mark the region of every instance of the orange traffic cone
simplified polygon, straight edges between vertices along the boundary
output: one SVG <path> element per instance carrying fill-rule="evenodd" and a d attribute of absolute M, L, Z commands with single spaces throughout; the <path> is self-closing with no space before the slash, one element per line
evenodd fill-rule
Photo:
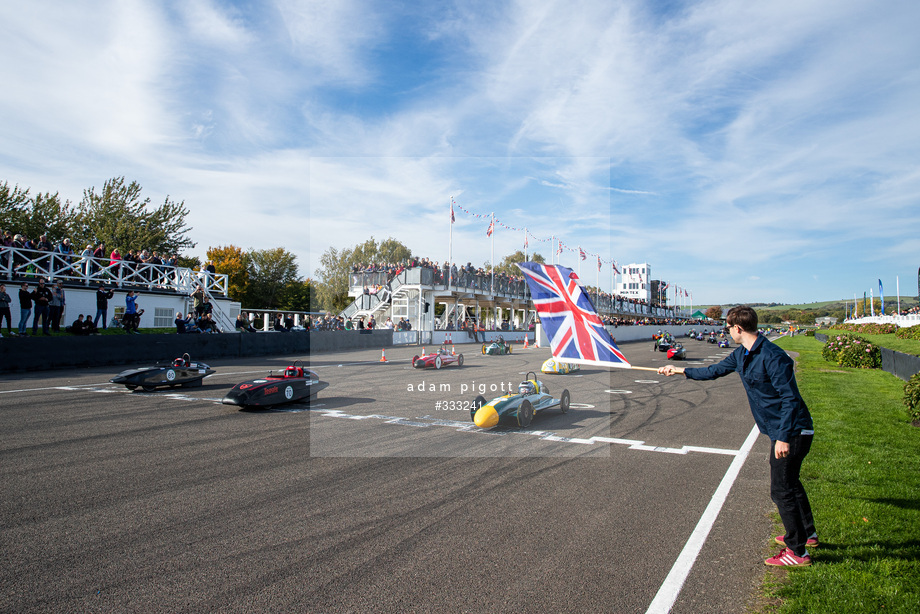
<path fill-rule="evenodd" d="M 451 347 L 451 355 L 453 356 L 457 355 L 456 354 L 455 350 L 452 344 Z"/>
<path fill-rule="evenodd" d="M 523 347 L 526 349 L 530 348 L 529 347 L 529 339 L 527 335 L 525 334 L 524 342 Z"/>
<path fill-rule="evenodd" d="M 386 357 L 385 354 L 385 349 L 386 348 L 382 349 L 382 355 L 380 361 L 380 362 L 385 363 L 389 362 Z"/>
<path fill-rule="evenodd" d="M 445 343 L 452 345 L 451 333 L 448 333 L 447 340 L 447 342 Z"/>

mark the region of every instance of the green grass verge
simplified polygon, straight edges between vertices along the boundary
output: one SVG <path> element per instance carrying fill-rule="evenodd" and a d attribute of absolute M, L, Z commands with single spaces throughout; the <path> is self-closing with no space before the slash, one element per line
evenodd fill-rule
<path fill-rule="evenodd" d="M 916 614 L 920 609 L 920 428 L 912 427 L 902 400 L 904 383 L 885 371 L 842 368 L 821 359 L 821 343 L 810 337 L 783 338 L 778 344 L 790 351 L 799 352 L 797 382 L 815 420 L 816 436 L 802 473 L 815 515 L 821 546 L 811 551 L 815 562 L 810 568 L 793 570 L 768 570 L 763 590 L 767 603 L 780 603 L 769 611 L 781 613 L 868 613 L 891 612 Z M 777 574 L 783 581 L 776 584 Z"/>

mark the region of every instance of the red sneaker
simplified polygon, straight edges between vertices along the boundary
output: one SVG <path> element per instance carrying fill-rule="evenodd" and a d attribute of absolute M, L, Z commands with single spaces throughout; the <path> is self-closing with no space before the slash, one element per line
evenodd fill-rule
<path fill-rule="evenodd" d="M 818 547 L 820 544 L 818 538 L 815 536 L 807 539 L 806 543 L 806 547 Z M 781 535 L 774 538 L 779 545 L 786 546 L 784 536 Z"/>
<path fill-rule="evenodd" d="M 807 554 L 802 557 L 797 556 L 788 548 L 783 548 L 777 555 L 766 560 L 764 564 L 771 566 L 794 567 L 800 567 L 809 566 L 813 563 L 811 557 Z"/>

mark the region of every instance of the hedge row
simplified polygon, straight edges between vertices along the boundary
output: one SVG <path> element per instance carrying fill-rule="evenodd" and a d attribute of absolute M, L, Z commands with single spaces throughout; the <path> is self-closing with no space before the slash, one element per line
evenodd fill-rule
<path fill-rule="evenodd" d="M 884 324 L 867 323 L 863 324 L 842 324 L 836 324 L 831 327 L 832 330 L 839 330 L 864 334 L 890 334 L 895 333 L 900 329 L 897 325 L 892 323 Z"/>

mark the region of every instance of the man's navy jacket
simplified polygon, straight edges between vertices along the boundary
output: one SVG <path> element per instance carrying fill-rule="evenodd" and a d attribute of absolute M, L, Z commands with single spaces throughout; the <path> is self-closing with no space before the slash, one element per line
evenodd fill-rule
<path fill-rule="evenodd" d="M 740 375 L 747 394 L 753 416 L 760 431 L 775 441 L 790 442 L 790 437 L 813 429 L 812 418 L 798 390 L 794 374 L 794 362 L 783 350 L 762 336 L 758 336 L 750 351 L 739 345 L 730 355 L 720 362 L 705 368 L 686 368 L 684 372 L 687 378 L 697 380 L 711 380 L 737 371 Z"/>

